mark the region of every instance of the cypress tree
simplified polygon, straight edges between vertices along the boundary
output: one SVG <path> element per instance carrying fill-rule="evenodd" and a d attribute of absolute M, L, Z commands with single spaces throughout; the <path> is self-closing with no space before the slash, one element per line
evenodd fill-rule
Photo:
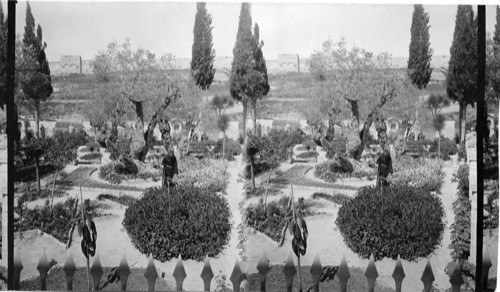
<path fill-rule="evenodd" d="M 432 49 L 430 49 L 429 32 L 429 17 L 422 5 L 414 5 L 414 10 L 412 18 L 411 33 L 411 41 L 409 47 L 408 72 L 410 79 L 415 86 L 420 89 L 425 88 L 429 81 L 431 76 L 432 70 L 430 67 L 430 62 L 432 55 Z"/>
<path fill-rule="evenodd" d="M 210 14 L 208 14 L 206 7 L 206 3 L 197 3 L 197 12 L 195 18 L 195 23 L 193 31 L 194 37 L 192 48 L 192 55 L 191 66 L 192 74 L 196 84 L 204 90 L 208 89 L 213 81 L 215 70 L 213 69 L 213 65 L 215 54 L 215 50 L 213 49 L 212 38 L 212 18 Z"/>
<path fill-rule="evenodd" d="M 252 20 L 250 14 L 250 3 L 242 3 L 239 19 L 239 23 L 235 45 L 233 49 L 233 57 L 230 81 L 230 93 L 233 99 L 242 103 L 243 107 L 242 137 L 245 144 L 246 142 L 246 126 L 248 102 L 251 97 L 249 93 L 251 90 L 249 81 L 253 74 L 254 62 L 253 50 L 255 43 L 252 34 Z"/>
<path fill-rule="evenodd" d="M 34 46 L 36 50 L 37 48 L 38 50 L 37 46 L 38 42 L 35 35 L 35 20 L 33 16 L 29 2 L 27 2 L 26 15 L 26 24 L 24 29 L 23 42 L 23 43 L 25 47 Z"/>
<path fill-rule="evenodd" d="M 39 135 L 40 102 L 45 101 L 49 98 L 53 91 L 51 83 L 50 71 L 45 52 L 46 44 L 42 44 L 42 29 L 39 24 L 37 28 L 37 34 L 35 37 L 35 21 L 31 11 L 31 8 L 28 1 L 26 12 L 26 24 L 23 39 L 24 48 L 23 57 L 26 64 L 26 73 L 24 73 L 21 82 L 23 92 L 33 103 L 35 111 L 35 116 L 36 124 L 35 133 L 38 138 Z"/>
<path fill-rule="evenodd" d="M 477 60 L 478 56 L 477 47 L 477 18 L 474 17 L 474 13 L 471 5 L 459 5 L 457 10 L 455 28 L 453 41 L 450 50 L 450 58 L 446 82 L 447 86 L 447 93 L 450 98 L 459 104 L 460 141 L 463 141 L 465 136 L 465 129 L 466 109 L 469 104 L 473 106 L 475 101 L 475 95 L 477 87 Z"/>
<path fill-rule="evenodd" d="M 253 124 L 254 134 L 257 130 L 256 119 L 256 105 L 257 101 L 261 99 L 269 93 L 270 87 L 268 81 L 267 66 L 263 54 L 262 49 L 264 42 L 259 40 L 260 33 L 258 24 L 256 23 L 254 27 L 254 55 L 255 65 L 254 69 L 262 75 L 262 79 L 255 87 L 254 93 L 252 97 L 253 120 Z"/>

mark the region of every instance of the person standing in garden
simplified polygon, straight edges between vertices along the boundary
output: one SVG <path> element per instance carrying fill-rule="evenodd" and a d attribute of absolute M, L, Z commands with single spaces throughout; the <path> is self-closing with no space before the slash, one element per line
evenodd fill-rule
<path fill-rule="evenodd" d="M 173 149 L 169 149 L 166 156 L 164 157 L 162 162 L 163 168 L 163 175 L 162 186 L 165 187 L 165 186 L 172 187 L 174 186 L 173 182 L 173 178 L 175 174 L 178 174 L 177 161 Z"/>
<path fill-rule="evenodd" d="M 379 156 L 377 160 L 378 167 L 377 184 L 377 188 L 381 187 L 385 187 L 389 186 L 389 183 L 387 179 L 389 174 L 393 173 L 392 163 L 392 159 L 390 154 L 389 149 L 385 148 L 381 154 Z"/>

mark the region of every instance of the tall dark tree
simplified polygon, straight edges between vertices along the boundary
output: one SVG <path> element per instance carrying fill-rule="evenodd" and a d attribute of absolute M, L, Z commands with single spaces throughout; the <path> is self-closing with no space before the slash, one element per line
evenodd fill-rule
<path fill-rule="evenodd" d="M 254 133 L 258 132 L 257 131 L 256 116 L 256 107 L 257 101 L 261 99 L 269 93 L 270 87 L 268 82 L 268 78 L 266 62 L 263 55 L 262 48 L 265 42 L 259 40 L 260 34 L 259 27 L 257 22 L 254 27 L 254 42 L 255 40 L 254 55 L 255 65 L 254 70 L 262 74 L 262 80 L 256 84 L 253 96 L 251 98 L 251 104 L 253 112 L 253 125 Z"/>
<path fill-rule="evenodd" d="M 243 107 L 243 127 L 242 136 L 245 144 L 247 139 L 246 130 L 246 126 L 248 103 L 251 100 L 255 85 L 259 83 L 263 79 L 262 74 L 254 70 L 255 65 L 254 56 L 255 41 L 252 34 L 252 21 L 250 13 L 250 3 L 242 3 L 239 19 L 239 24 L 236 39 L 236 43 L 233 49 L 233 57 L 231 74 L 230 79 L 230 93 L 233 99 L 242 103 Z"/>
<path fill-rule="evenodd" d="M 24 29 L 23 42 L 24 46 L 27 47 L 33 46 L 37 46 L 38 42 L 35 35 L 35 20 L 32 13 L 30 4 L 31 3 L 27 2 L 26 15 L 26 24 Z"/>
<path fill-rule="evenodd" d="M 6 103 L 6 82 L 7 74 L 6 76 L 7 60 L 7 24 L 4 13 L 2 3 L 0 0 L 0 108 L 3 110 Z"/>
<path fill-rule="evenodd" d="M 36 136 L 39 136 L 40 102 L 46 101 L 51 95 L 53 91 L 51 83 L 50 71 L 45 52 L 46 44 L 42 42 L 42 29 L 39 24 L 37 30 L 37 35 L 35 35 L 35 21 L 31 11 L 31 8 L 28 1 L 26 12 L 26 24 L 23 39 L 23 60 L 26 65 L 25 71 L 21 79 L 21 86 L 27 100 L 31 101 L 34 108 L 36 124 L 35 131 Z"/>
<path fill-rule="evenodd" d="M 413 84 L 420 89 L 425 88 L 429 81 L 432 73 L 432 68 L 430 68 L 430 62 L 432 55 L 432 49 L 430 48 L 429 33 L 429 17 L 422 5 L 414 5 L 414 10 L 412 18 L 411 33 L 411 41 L 409 47 L 408 74 Z"/>
<path fill-rule="evenodd" d="M 449 98 L 459 103 L 459 122 L 460 126 L 459 131 L 460 141 L 464 141 L 465 131 L 466 109 L 468 104 L 474 106 L 477 84 L 477 19 L 474 15 L 473 9 L 471 5 L 459 5 L 457 10 L 455 28 L 453 41 L 450 50 L 450 58 L 447 77 L 446 81 L 447 85 L 447 93 Z"/>
<path fill-rule="evenodd" d="M 197 3 L 197 12 L 195 18 L 195 23 L 193 32 L 194 36 L 194 40 L 192 48 L 191 70 L 195 81 L 198 86 L 204 90 L 208 89 L 213 81 L 215 72 L 213 65 L 215 54 L 215 50 L 213 49 L 212 38 L 212 16 L 207 12 L 206 3 Z"/>

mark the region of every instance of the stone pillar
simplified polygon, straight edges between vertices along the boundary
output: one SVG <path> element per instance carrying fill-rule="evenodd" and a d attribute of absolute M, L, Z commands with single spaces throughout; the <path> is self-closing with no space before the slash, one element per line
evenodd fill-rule
<path fill-rule="evenodd" d="M 475 263 L 476 259 L 476 252 L 477 248 L 476 244 L 477 238 L 477 231 L 476 233 L 477 225 L 477 168 L 476 135 L 474 131 L 466 136 L 466 146 L 467 158 L 469 166 L 469 198 L 471 202 L 471 241 L 469 262 Z"/>

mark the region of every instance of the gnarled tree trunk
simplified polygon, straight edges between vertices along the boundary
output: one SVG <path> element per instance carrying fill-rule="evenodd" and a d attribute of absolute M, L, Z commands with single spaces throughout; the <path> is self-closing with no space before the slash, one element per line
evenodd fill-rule
<path fill-rule="evenodd" d="M 382 95 L 379 102 L 370 113 L 364 122 L 363 127 L 359 134 L 360 136 L 360 144 L 353 154 L 354 159 L 359 161 L 364 150 L 366 146 L 369 130 L 377 115 L 380 109 L 390 100 L 395 96 L 395 88 L 392 88 L 387 94 Z"/>

